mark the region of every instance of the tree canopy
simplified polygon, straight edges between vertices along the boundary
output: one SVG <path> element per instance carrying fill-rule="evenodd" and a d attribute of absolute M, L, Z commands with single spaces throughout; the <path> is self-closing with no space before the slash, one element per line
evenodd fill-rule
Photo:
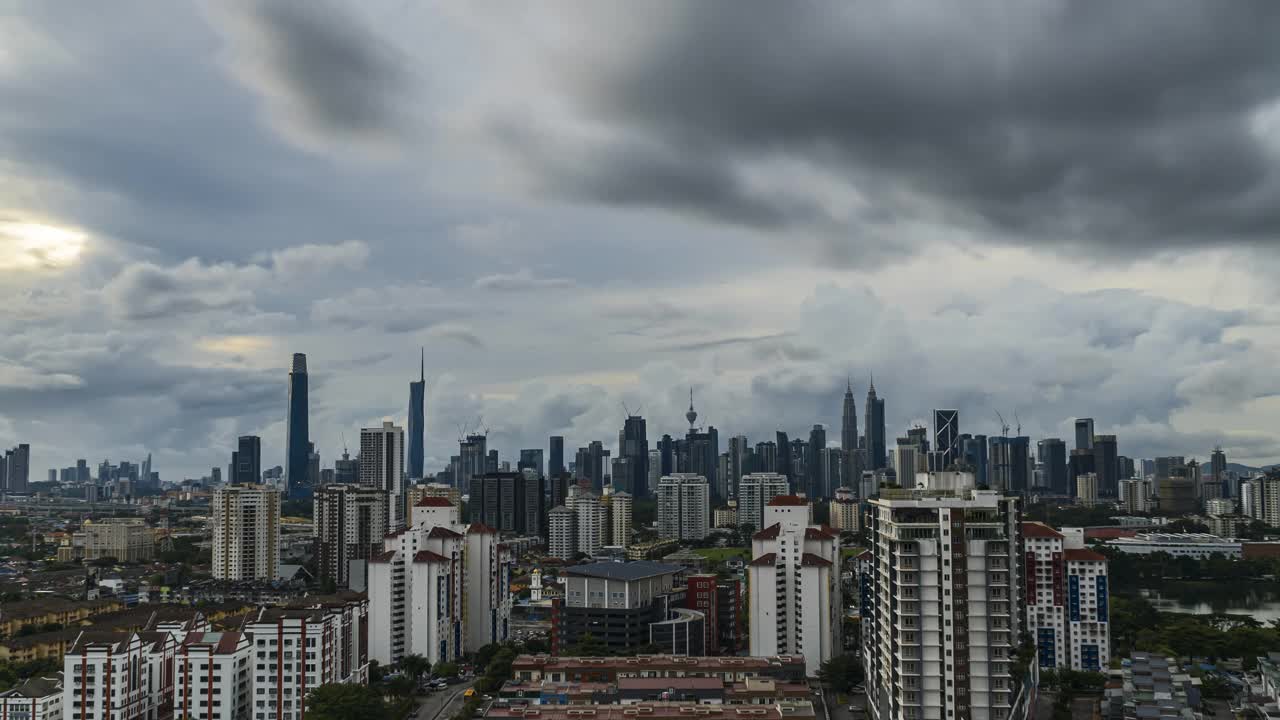
<path fill-rule="evenodd" d="M 376 689 L 358 684 L 326 684 L 318 687 L 310 693 L 306 706 L 307 716 L 313 720 L 389 720 L 385 703 Z"/>

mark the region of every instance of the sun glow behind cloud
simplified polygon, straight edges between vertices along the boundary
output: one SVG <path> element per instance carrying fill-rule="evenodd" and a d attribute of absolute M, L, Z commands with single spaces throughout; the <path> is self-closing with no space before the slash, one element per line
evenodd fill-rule
<path fill-rule="evenodd" d="M 0 220 L 0 270 L 55 270 L 67 267 L 78 261 L 86 243 L 87 235 L 77 229 L 27 221 Z"/>

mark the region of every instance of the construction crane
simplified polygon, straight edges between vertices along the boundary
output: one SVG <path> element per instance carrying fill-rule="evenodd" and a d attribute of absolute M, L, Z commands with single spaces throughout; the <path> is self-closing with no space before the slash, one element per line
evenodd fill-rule
<path fill-rule="evenodd" d="M 1021 425 L 1017 410 L 1015 408 L 1016 437 L 1021 437 L 1022 435 Z"/>
<path fill-rule="evenodd" d="M 1010 427 L 1005 421 L 1001 413 L 997 410 L 995 410 L 995 413 L 998 417 L 1001 429 L 1002 437 L 1007 437 Z"/>

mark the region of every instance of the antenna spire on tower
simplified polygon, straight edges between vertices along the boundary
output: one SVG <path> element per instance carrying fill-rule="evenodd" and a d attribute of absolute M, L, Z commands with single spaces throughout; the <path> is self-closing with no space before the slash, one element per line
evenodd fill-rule
<path fill-rule="evenodd" d="M 425 348 L 424 346 L 420 348 L 420 381 L 425 382 Z"/>

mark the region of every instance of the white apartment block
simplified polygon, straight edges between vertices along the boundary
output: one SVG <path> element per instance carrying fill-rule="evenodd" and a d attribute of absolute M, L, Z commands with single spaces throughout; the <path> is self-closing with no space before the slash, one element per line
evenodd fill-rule
<path fill-rule="evenodd" d="M 570 509 L 562 505 L 551 509 L 548 515 L 548 526 L 549 530 L 548 549 L 550 556 L 561 559 L 571 559 L 576 552 L 576 543 L 575 538 L 576 532 L 574 512 Z"/>
<path fill-rule="evenodd" d="M 177 644 L 175 639 L 166 633 L 151 632 L 147 633 L 85 630 L 81 633 L 64 657 L 64 680 L 62 706 L 66 720 L 155 720 L 171 712 L 164 675 L 169 668 Z"/>
<path fill-rule="evenodd" d="M 845 487 L 836 489 L 834 498 L 829 502 L 829 515 L 832 528 L 841 532 L 858 532 L 860 528 L 858 509 L 859 505 L 852 489 Z"/>
<path fill-rule="evenodd" d="M 460 522 L 458 509 L 442 498 L 425 498 L 412 509 L 412 525 L 385 537 L 382 552 L 371 559 L 369 566 L 369 657 L 385 664 L 398 661 L 407 654 L 419 654 L 433 662 L 452 661 L 487 644 L 504 641 L 509 637 L 511 552 L 499 542 L 497 531 L 478 523 L 467 526 Z"/>
<path fill-rule="evenodd" d="M 1105 669 L 1110 657 L 1108 565 L 1105 556 L 1083 548 L 1082 538 L 1066 535 L 1041 523 L 1027 522 L 1022 524 L 1024 543 L 1024 568 L 1027 628 L 1036 646 L 1039 667 L 1097 671 Z"/>
<path fill-rule="evenodd" d="M 632 528 L 633 506 L 633 499 L 631 495 L 625 492 L 616 492 L 609 496 L 609 510 L 611 529 L 611 545 L 619 547 L 626 548 L 630 543 Z"/>
<path fill-rule="evenodd" d="M 1018 546 L 1020 529 L 1018 500 L 986 489 L 956 493 L 903 490 L 889 490 L 870 500 L 867 529 L 872 538 L 869 561 L 861 564 L 870 571 L 861 580 L 864 667 L 869 709 L 875 720 L 1003 720 L 1009 717 L 1013 695 L 1012 665 L 1020 627 Z"/>
<path fill-rule="evenodd" d="M 1213 498 L 1205 500 L 1205 510 L 1207 515 L 1214 516 L 1220 516 L 1234 514 L 1235 510 L 1235 504 L 1233 500 L 1228 498 Z"/>
<path fill-rule="evenodd" d="M 386 491 L 378 488 L 347 484 L 331 484 L 314 490 L 314 530 L 317 541 L 318 577 L 333 580 L 338 587 L 348 587 L 352 577 L 365 578 L 368 559 L 382 550 L 382 540 L 388 532 L 388 497 Z"/>
<path fill-rule="evenodd" d="M 244 630 L 252 642 L 252 692 L 251 720 L 303 720 L 308 692 L 323 684 L 368 683 L 368 659 L 363 635 L 368 625 L 369 604 L 362 600 L 307 608 L 263 608 L 245 624 Z"/>
<path fill-rule="evenodd" d="M 790 488 L 787 476 L 775 473 L 750 473 L 743 476 L 739 484 L 739 489 L 736 521 L 738 525 L 749 524 L 757 531 L 764 528 L 764 509 L 773 498 L 790 494 Z"/>
<path fill-rule="evenodd" d="M 0 717 L 4 720 L 64 720 L 63 707 L 63 685 L 61 677 L 55 675 L 50 677 L 33 677 L 13 688 L 0 692 Z"/>
<path fill-rule="evenodd" d="M 1151 511 L 1154 505 L 1153 492 L 1153 481 L 1143 478 L 1119 479 L 1119 499 L 1127 512 L 1140 513 L 1147 513 Z"/>
<path fill-rule="evenodd" d="M 657 488 L 657 517 L 659 534 L 664 537 L 686 540 L 700 540 L 706 537 L 710 529 L 710 501 L 708 481 L 704 476 L 690 473 L 676 473 L 661 478 Z"/>
<path fill-rule="evenodd" d="M 826 527 L 812 525 L 810 506 L 806 500 L 793 496 L 777 496 L 764 509 L 765 528 L 752 536 L 752 561 L 748 564 L 750 651 L 751 656 L 804 655 L 808 675 L 815 676 L 821 664 L 842 651 L 842 610 L 840 576 L 840 535 Z"/>
<path fill-rule="evenodd" d="M 250 705 L 252 686 L 251 660 L 252 642 L 246 634 L 238 632 L 192 632 L 183 639 L 176 655 L 174 667 L 173 705 L 175 717 L 187 720 L 244 720 L 250 717 Z"/>
<path fill-rule="evenodd" d="M 406 521 L 404 482 L 404 429 L 389 421 L 384 421 L 381 427 L 361 429 L 358 477 L 360 485 L 384 490 L 388 493 L 387 510 L 387 526 L 394 530 L 403 527 Z"/>
<path fill-rule="evenodd" d="M 575 520 L 576 551 L 592 556 L 599 553 L 611 538 L 611 529 L 609 525 L 608 509 L 597 495 L 586 491 L 575 498 L 573 508 Z"/>
<path fill-rule="evenodd" d="M 215 579 L 239 581 L 244 580 L 276 580 L 280 558 L 280 493 L 276 489 L 260 485 L 234 485 L 221 488 L 214 492 L 212 503 L 212 573 Z"/>
<path fill-rule="evenodd" d="M 1079 504 L 1090 506 L 1097 504 L 1098 496 L 1098 477 L 1096 473 L 1082 473 L 1076 477 L 1076 499 Z"/>

